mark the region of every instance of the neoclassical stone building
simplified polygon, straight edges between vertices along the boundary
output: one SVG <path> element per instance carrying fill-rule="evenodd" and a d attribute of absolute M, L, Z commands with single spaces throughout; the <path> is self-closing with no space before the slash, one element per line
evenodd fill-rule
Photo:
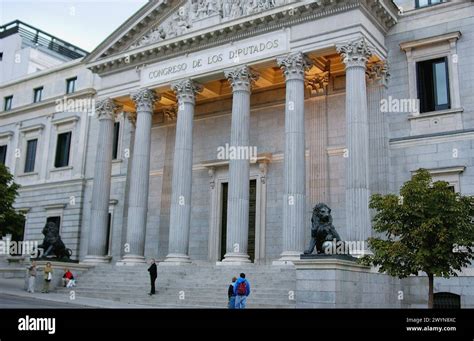
<path fill-rule="evenodd" d="M 142 263 L 151 256 L 169 265 L 184 264 L 257 265 L 276 266 L 296 261 L 309 240 L 312 206 L 323 201 L 332 208 L 333 223 L 344 240 L 365 241 L 371 234 L 370 194 L 395 192 L 420 167 L 429 169 L 435 179 L 448 180 L 456 191 L 474 195 L 474 94 L 473 3 L 468 1 L 321 0 L 177 1 L 155 0 L 150 1 L 80 62 L 95 75 L 95 113 L 84 118 L 88 120 L 79 223 L 75 257 L 84 262 L 129 264 Z M 464 306 L 474 305 L 473 293 L 467 289 L 474 273 L 470 267 L 454 282 L 439 280 L 437 289 L 462 295 Z M 416 289 L 418 278 L 405 283 Z M 232 157 L 221 158 L 223 147 Z M 71 208 L 65 203 L 64 212 Z"/>
<path fill-rule="evenodd" d="M 123 262 L 143 262 L 145 256 L 153 256 L 170 263 L 197 261 L 231 263 L 255 262 L 261 264 L 283 263 L 299 258 L 308 236 L 312 206 L 321 201 L 331 205 L 340 230 L 347 240 L 364 240 L 371 234 L 368 201 L 371 191 L 381 191 L 388 182 L 387 136 L 382 115 L 375 105 L 386 93 L 387 64 L 386 35 L 398 20 L 398 8 L 391 2 L 330 2 L 298 1 L 232 3 L 229 12 L 226 1 L 182 2 L 149 3 L 126 24 L 118 30 L 85 59 L 86 66 L 101 77 L 101 86 L 98 92 L 97 121 L 90 126 L 96 132 L 90 141 L 88 155 L 95 159 L 85 177 L 95 179 L 86 189 L 85 196 L 91 196 L 90 208 L 85 200 L 82 253 L 88 261 L 107 261 L 109 215 L 111 198 L 115 202 L 112 233 L 112 257 Z M 123 135 L 129 135 L 129 145 L 123 145 L 115 175 L 112 169 L 113 128 L 115 113 L 125 111 L 133 123 Z M 218 149 L 227 144 L 231 147 L 255 147 L 255 158 L 218 159 Z M 375 145 L 369 149 L 369 140 Z"/>

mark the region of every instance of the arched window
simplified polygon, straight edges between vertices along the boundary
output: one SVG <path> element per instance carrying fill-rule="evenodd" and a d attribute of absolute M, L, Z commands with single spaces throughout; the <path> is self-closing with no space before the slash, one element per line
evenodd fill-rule
<path fill-rule="evenodd" d="M 460 309 L 461 307 L 461 296 L 453 293 L 445 292 L 440 292 L 438 293 L 434 293 L 434 302 L 433 307 L 436 309 Z"/>

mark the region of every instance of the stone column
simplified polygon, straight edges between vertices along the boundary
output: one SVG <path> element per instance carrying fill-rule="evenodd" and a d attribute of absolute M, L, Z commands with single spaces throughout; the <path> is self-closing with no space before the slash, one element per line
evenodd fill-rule
<path fill-rule="evenodd" d="M 229 182 L 228 199 L 227 222 L 227 231 L 226 252 L 223 262 L 233 264 L 246 263 L 250 262 L 247 252 L 248 242 L 249 206 L 250 158 L 244 159 L 236 158 L 229 161 Z M 250 70 L 247 66 L 241 66 L 225 71 L 225 76 L 229 81 L 233 89 L 233 100 L 231 126 L 231 136 L 230 147 L 249 147 L 250 105 L 250 95 L 252 82 L 257 79 L 257 75 Z"/>
<path fill-rule="evenodd" d="M 126 241 L 125 252 L 122 263 L 141 263 L 145 262 L 144 255 L 145 240 L 147 217 L 148 203 L 150 160 L 151 133 L 153 109 L 155 101 L 160 100 L 151 89 L 142 89 L 131 95 L 136 105 L 137 116 L 130 179 L 129 198 Z"/>
<path fill-rule="evenodd" d="M 311 64 L 308 58 L 301 51 L 278 58 L 277 62 L 283 70 L 286 78 L 285 136 L 284 171 L 284 184 L 283 207 L 282 213 L 283 217 L 283 251 L 279 260 L 275 264 L 291 262 L 299 259 L 304 250 L 305 223 L 306 199 L 306 172 L 305 153 L 305 114 L 304 110 L 305 72 Z"/>
<path fill-rule="evenodd" d="M 192 176 L 193 158 L 193 121 L 195 106 L 195 96 L 197 92 L 202 91 L 202 87 L 189 79 L 185 79 L 172 84 L 172 88 L 175 92 L 178 100 L 178 110 L 176 130 L 173 167 L 171 207 L 170 219 L 169 250 L 164 263 L 175 264 L 185 264 L 191 262 L 188 255 L 191 211 Z"/>
<path fill-rule="evenodd" d="M 364 37 L 356 40 L 337 46 L 337 50 L 341 55 L 346 66 L 346 154 L 346 225 L 348 233 L 348 238 L 352 241 L 364 241 L 371 235 L 371 225 L 369 211 L 369 167 L 368 114 L 366 80 L 366 64 L 372 53 Z"/>
<path fill-rule="evenodd" d="M 108 236 L 107 234 L 111 181 L 112 157 L 114 126 L 115 115 L 118 109 L 113 100 L 108 97 L 96 103 L 96 112 L 99 122 L 99 126 L 97 148 L 91 204 L 91 213 L 89 229 L 88 248 L 88 253 L 84 261 L 94 263 L 101 263 L 110 261 L 106 253 L 108 241 Z"/>

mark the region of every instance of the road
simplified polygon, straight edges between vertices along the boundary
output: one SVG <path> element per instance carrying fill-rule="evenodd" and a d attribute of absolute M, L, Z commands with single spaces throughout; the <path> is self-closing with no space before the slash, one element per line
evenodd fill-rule
<path fill-rule="evenodd" d="M 63 303 L 45 300 L 43 300 L 36 298 L 32 298 L 16 296 L 5 294 L 0 294 L 0 309 L 43 309 L 76 308 L 85 308 L 82 306 L 69 303 Z"/>

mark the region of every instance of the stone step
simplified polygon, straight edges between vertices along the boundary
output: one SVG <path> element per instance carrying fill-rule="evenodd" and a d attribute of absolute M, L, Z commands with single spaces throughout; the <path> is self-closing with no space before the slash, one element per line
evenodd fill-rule
<path fill-rule="evenodd" d="M 227 288 L 231 283 L 230 281 L 210 279 L 206 279 L 206 282 L 197 282 L 190 279 L 181 279 L 175 280 L 168 278 L 158 278 L 155 283 L 166 285 L 172 283 L 177 283 L 181 286 L 212 287 L 220 288 L 224 287 Z M 85 285 L 89 284 L 109 286 L 114 284 L 121 285 L 123 284 L 130 285 L 150 284 L 150 277 L 146 277 L 144 278 L 137 278 L 129 281 L 127 278 L 120 278 L 124 282 L 118 281 L 104 281 L 104 279 L 86 278 L 77 278 L 77 284 Z M 290 285 L 296 282 L 291 279 L 280 279 L 249 279 L 250 287 L 268 286 L 277 287 Z"/>
<path fill-rule="evenodd" d="M 244 272 L 251 285 L 252 292 L 248 300 L 248 307 L 271 308 L 296 308 L 295 301 L 289 299 L 288 292 L 296 290 L 296 278 L 294 269 L 286 267 L 248 266 L 239 267 L 203 266 L 158 267 L 158 277 L 156 283 L 157 295 L 151 297 L 147 295 L 149 288 L 149 282 L 148 265 L 126 266 L 100 265 L 85 273 L 77 274 L 77 285 L 74 289 L 58 288 L 57 292 L 68 295 L 73 289 L 76 295 L 94 298 L 106 298 L 126 303 L 164 308 L 168 307 L 181 308 L 227 308 L 227 292 L 231 277 L 237 276 L 240 272 Z M 180 294 L 184 290 L 185 300 L 180 300 Z"/>
<path fill-rule="evenodd" d="M 167 296 L 163 296 L 157 295 L 150 297 L 147 295 L 132 298 L 128 297 L 111 296 L 109 299 L 125 303 L 144 305 L 159 305 L 163 304 L 181 306 L 205 305 L 210 306 L 227 306 L 227 298 L 220 299 L 201 297 L 189 297 L 183 300 Z M 264 306 L 282 306 L 291 307 L 296 305 L 295 301 L 285 300 L 270 300 L 253 297 L 249 297 L 247 301 L 249 305 L 253 305 L 261 307 Z M 104 293 L 92 293 L 88 295 L 88 297 L 97 298 L 102 298 Z"/>

